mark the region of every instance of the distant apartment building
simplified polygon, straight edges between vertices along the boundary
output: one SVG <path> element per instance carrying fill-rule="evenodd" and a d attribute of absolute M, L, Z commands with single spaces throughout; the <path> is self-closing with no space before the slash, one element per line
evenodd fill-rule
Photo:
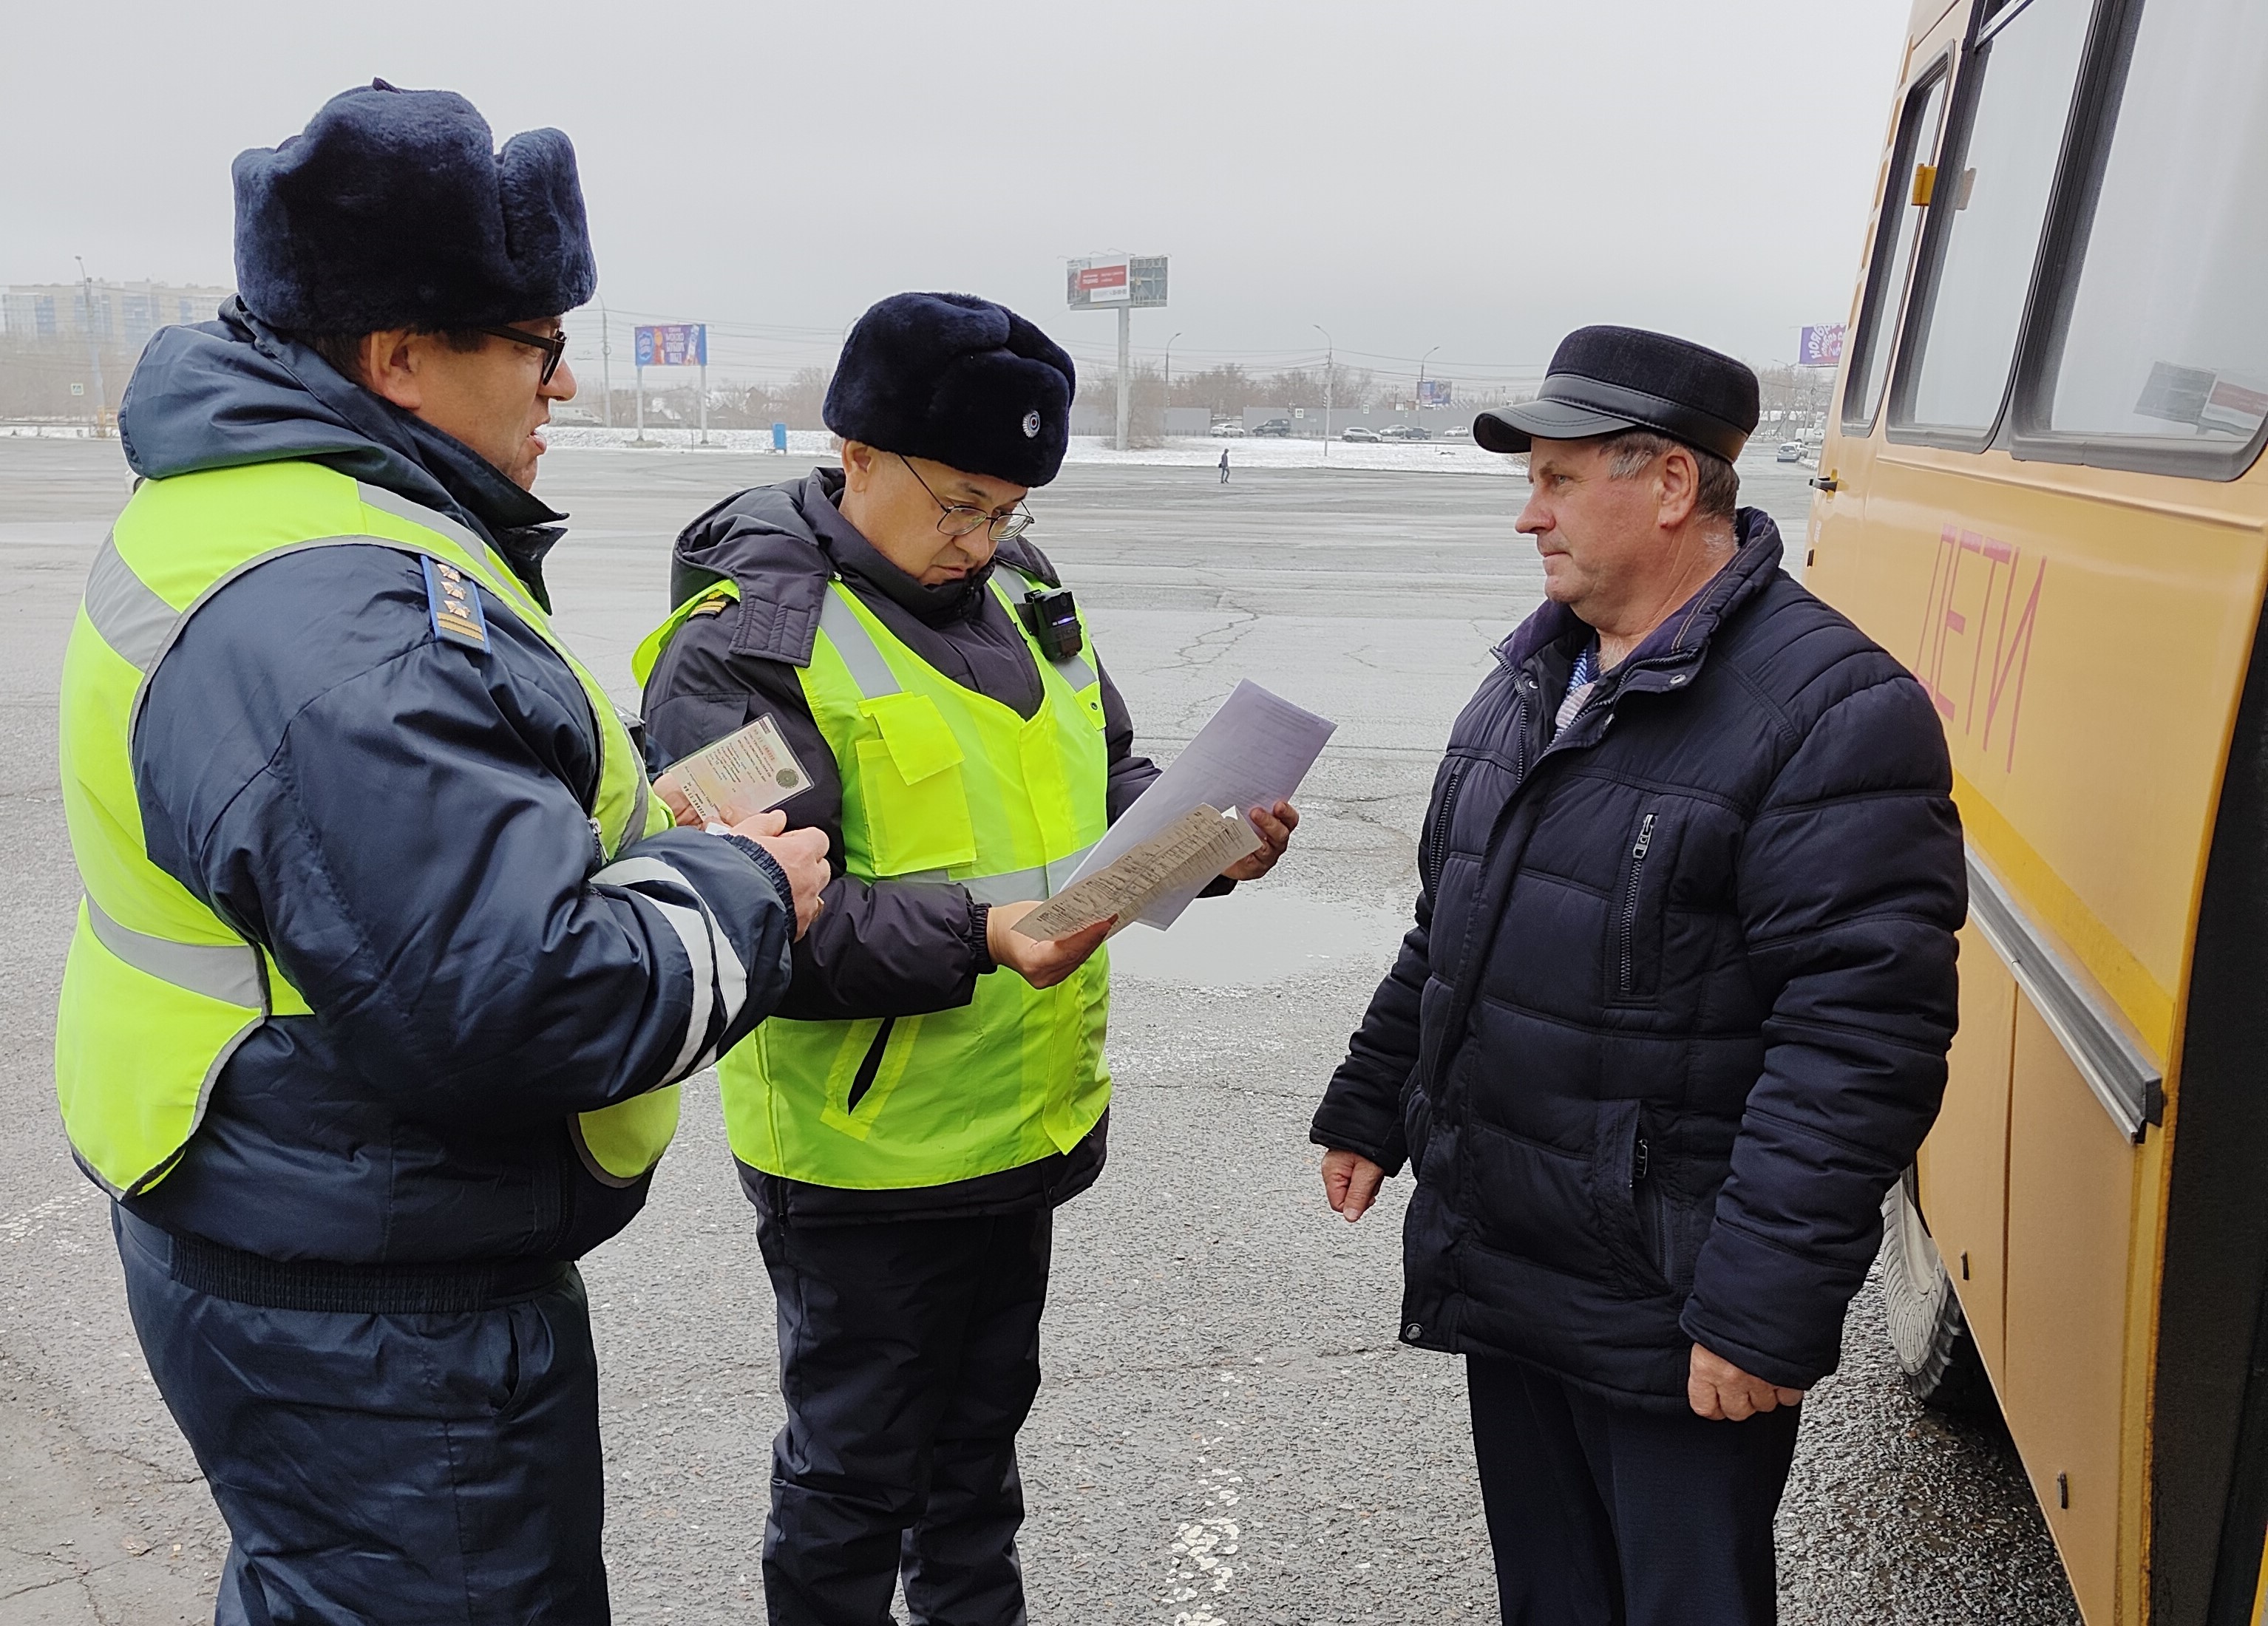
<path fill-rule="evenodd" d="M 8 338 L 33 341 L 84 341 L 90 329 L 99 344 L 139 349 L 154 332 L 166 326 L 210 320 L 233 291 L 225 288 L 150 283 L 97 283 L 11 285 L 0 293 L 0 328 Z"/>

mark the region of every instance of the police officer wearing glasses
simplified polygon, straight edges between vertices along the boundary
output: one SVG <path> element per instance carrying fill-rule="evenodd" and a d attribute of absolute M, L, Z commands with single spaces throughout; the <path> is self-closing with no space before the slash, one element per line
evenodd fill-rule
<path fill-rule="evenodd" d="M 840 467 L 735 496 L 696 520 L 678 540 L 672 590 L 680 608 L 639 653 L 652 747 L 666 761 L 769 717 L 811 782 L 781 805 L 792 828 L 823 829 L 839 864 L 778 1013 L 719 1063 L 727 1128 L 776 1294 L 786 1424 L 777 1438 L 762 1567 L 771 1621 L 880 1626 L 901 1575 L 913 1619 L 985 1626 L 1025 1619 L 1015 1538 L 1024 1509 L 1013 1444 L 1039 1385 L 1038 1329 L 1049 1275 L 1052 1210 L 1094 1183 L 1103 1164 L 1109 1083 L 1101 1050 L 1109 990 L 1101 925 L 1055 942 L 1035 941 L 1014 929 L 1154 776 L 1071 593 L 1027 539 L 1027 490 L 1055 477 L 1066 448 L 1073 370 L 1063 350 L 1013 312 L 976 298 L 914 293 L 882 300 L 850 332 L 826 403 L 826 422 L 843 440 Z M 1224 879 L 1257 879 L 1284 850 L 1297 814 L 1284 804 L 1251 812 L 1267 845 Z"/>
<path fill-rule="evenodd" d="M 678 1087 L 772 1009 L 789 982 L 788 943 L 827 879 L 814 842 L 759 819 L 711 833 L 674 828 L 605 690 L 553 626 L 543 566 L 565 518 L 533 495 L 551 406 L 575 394 L 558 319 L 592 297 L 597 278 L 572 148 L 558 130 L 530 130 L 503 143 L 463 97 L 377 84 L 333 98 L 299 135 L 235 159 L 237 297 L 211 322 L 161 331 L 135 369 L 120 421 L 137 488 L 93 564 L 64 664 L 59 746 L 63 806 L 85 893 L 63 975 L 56 1044 L 57 1093 L 74 1157 L 111 1197 L 128 1303 L 153 1380 L 195 1453 L 232 1538 L 215 1611 L 220 1626 L 339 1621 L 601 1622 L 608 1619 L 597 1360 L 578 1260 L 634 1219 L 678 1123 Z"/>

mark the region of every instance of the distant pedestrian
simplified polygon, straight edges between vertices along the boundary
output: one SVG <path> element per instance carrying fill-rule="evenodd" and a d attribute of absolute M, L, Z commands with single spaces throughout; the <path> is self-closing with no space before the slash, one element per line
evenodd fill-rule
<path fill-rule="evenodd" d="M 1225 484 L 1229 483 L 1230 473 L 1230 456 L 1228 449 L 1224 448 L 1219 461 L 1219 475 L 1220 483 Z"/>
<path fill-rule="evenodd" d="M 1547 601 L 1506 640 L 1453 732 L 1420 840 L 1417 916 L 1314 1121 L 1328 1202 L 1351 1221 L 1406 1161 L 1416 1174 L 1405 1221 L 1403 1341 L 1467 1357 L 1475 1450 L 1506 1621 L 1629 1626 L 1759 1626 L 1776 1618 L 1771 1523 L 1789 1470 L 1803 1394 L 1837 1366 L 1844 1313 L 1878 1249 L 1880 1203 L 1937 1116 L 1956 1011 L 1955 932 L 1965 918 L 1964 857 L 1944 736 L 1926 695 L 1897 661 L 1781 570 L 1782 540 L 1765 513 L 1738 508 L 1734 460 L 1758 419 L 1756 377 L 1733 359 L 1662 335 L 1594 327 L 1562 343 L 1538 401 L 1481 415 L 1474 431 L 1484 448 L 1529 455 L 1532 493 L 1517 523 L 1542 553 Z"/>

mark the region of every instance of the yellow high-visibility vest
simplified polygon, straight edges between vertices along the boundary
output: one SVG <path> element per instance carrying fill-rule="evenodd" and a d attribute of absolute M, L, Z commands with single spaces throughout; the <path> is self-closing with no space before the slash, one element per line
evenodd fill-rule
<path fill-rule="evenodd" d="M 1102 1052 L 1108 1004 L 1107 950 L 1100 950 L 1077 974 L 1051 990 L 1035 990 L 1007 970 L 981 976 L 968 1006 L 917 1016 L 816 1022 L 771 1017 L 720 1061 L 719 1078 L 730 1144 L 740 1161 L 767 1173 L 823 1186 L 873 1189 L 932 1186 L 1017 1167 L 1075 1147 L 1103 1115 L 1111 1086 Z M 1108 757 L 1098 669 L 1085 657 L 1051 663 L 1024 631 L 1043 684 L 1043 702 L 1032 718 L 951 680 L 908 648 L 840 581 L 828 586 L 812 656 L 799 680 L 843 783 L 843 870 L 860 880 L 958 882 L 979 902 L 1043 899 L 1063 885 L 1107 827 Z M 641 646 L 633 665 L 642 683 L 676 629 L 706 602 L 740 595 L 728 579 L 698 592 Z M 990 585 L 1022 626 L 999 570 Z"/>
<path fill-rule="evenodd" d="M 215 592 L 262 563 L 315 547 L 374 544 L 426 557 L 486 588 L 572 668 L 591 703 L 601 755 L 600 791 L 591 813 L 608 858 L 630 840 L 669 824 L 624 725 L 596 680 L 570 654 L 526 589 L 475 533 L 446 516 L 309 461 L 280 461 L 142 482 L 97 557 L 67 645 L 61 698 L 60 769 L 69 832 L 85 894 L 68 954 L 55 1040 L 57 1094 L 76 1157 L 114 1196 L 146 1190 L 173 1169 L 200 1122 L 210 1092 L 229 1056 L 268 1018 L 312 1013 L 269 953 L 243 938 L 148 856 L 134 776 L 132 738 L 150 681 L 188 622 Z M 674 1085 L 578 1117 L 570 1126 L 593 1174 L 629 1185 L 652 1169 L 674 1134 L 680 1102 Z"/>

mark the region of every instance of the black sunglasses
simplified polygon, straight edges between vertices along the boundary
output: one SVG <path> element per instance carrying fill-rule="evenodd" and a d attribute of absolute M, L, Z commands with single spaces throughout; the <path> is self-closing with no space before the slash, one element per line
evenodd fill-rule
<path fill-rule="evenodd" d="M 542 350 L 545 357 L 538 386 L 549 386 L 562 362 L 567 344 L 567 337 L 563 331 L 548 336 L 532 334 L 512 327 L 480 327 L 476 331 Z"/>

